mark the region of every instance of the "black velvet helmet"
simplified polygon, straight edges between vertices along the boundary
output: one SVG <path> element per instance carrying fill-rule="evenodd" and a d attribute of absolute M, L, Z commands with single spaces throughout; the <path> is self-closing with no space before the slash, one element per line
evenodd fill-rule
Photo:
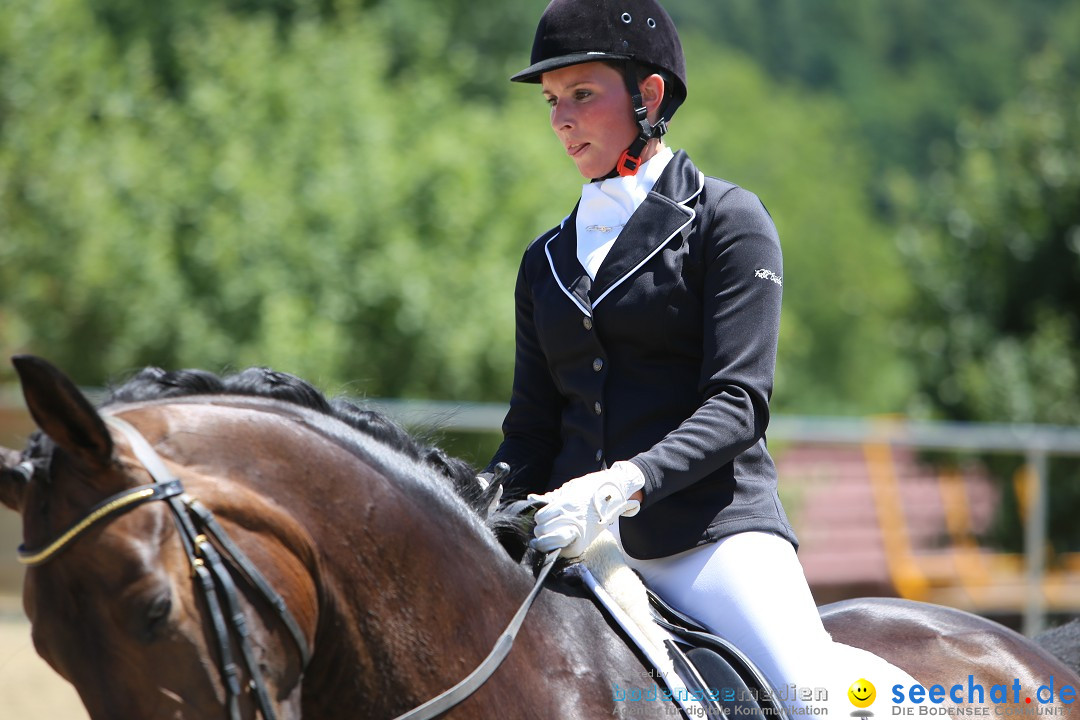
<path fill-rule="evenodd" d="M 630 60 L 667 71 L 680 87 L 674 90 L 685 98 L 687 84 L 684 55 L 676 28 L 668 13 L 656 0 L 552 0 L 540 19 L 534 39 L 529 67 L 514 75 L 510 80 L 520 82 L 538 82 L 544 72 L 576 64 L 601 60 L 617 61 Z"/>
<path fill-rule="evenodd" d="M 667 123 L 686 97 L 687 87 L 684 55 L 678 33 L 668 13 L 656 0 L 552 0 L 539 20 L 532 48 L 530 66 L 512 76 L 511 81 L 538 83 L 545 72 L 577 64 L 598 61 L 614 62 L 623 65 L 626 84 L 635 104 L 635 120 L 641 128 L 641 136 L 615 170 L 620 174 L 633 174 L 637 168 L 637 158 L 648 139 L 662 135 L 667 129 Z M 662 69 L 669 77 L 658 123 L 653 126 L 646 120 L 637 85 L 638 69 Z"/>

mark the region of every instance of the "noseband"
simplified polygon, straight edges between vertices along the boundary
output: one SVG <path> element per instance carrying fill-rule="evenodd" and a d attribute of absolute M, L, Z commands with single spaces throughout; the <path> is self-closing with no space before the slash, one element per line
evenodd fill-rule
<path fill-rule="evenodd" d="M 219 669 L 227 696 L 227 706 L 230 720 L 239 720 L 240 672 L 234 658 L 234 645 L 238 645 L 241 657 L 250 677 L 249 685 L 265 720 L 277 720 L 263 676 L 253 653 L 246 617 L 239 604 L 234 574 L 243 579 L 269 603 L 294 639 L 300 654 L 302 668 L 306 668 L 310 657 L 307 640 L 282 598 L 270 585 L 250 560 L 225 532 L 208 509 L 185 492 L 180 480 L 168 470 L 161 458 L 140 433 L 127 422 L 114 416 L 103 415 L 104 421 L 126 437 L 136 457 L 150 474 L 154 482 L 117 493 L 94 506 L 86 516 L 41 548 L 29 550 L 21 546 L 18 551 L 19 562 L 28 566 L 38 566 L 47 562 L 92 527 L 147 502 L 162 500 L 169 505 L 191 568 L 208 608 L 220 660 Z"/>

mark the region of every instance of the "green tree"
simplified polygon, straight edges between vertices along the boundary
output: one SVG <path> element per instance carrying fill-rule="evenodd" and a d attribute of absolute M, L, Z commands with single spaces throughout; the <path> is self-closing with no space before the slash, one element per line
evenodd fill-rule
<path fill-rule="evenodd" d="M 61 0 L 22 4 L 0 24 L 6 55 L 0 92 L 4 120 L 2 139 L 3 313 L 0 330 L 5 350 L 27 349 L 48 354 L 86 383 L 96 384 L 146 363 L 216 367 L 268 363 L 334 386 L 355 378 L 353 389 L 378 394 L 490 397 L 509 385 L 505 348 L 512 320 L 509 299 L 518 246 L 540 229 L 521 197 L 553 196 L 538 180 L 560 160 L 501 133 L 502 117 L 487 103 L 461 103 L 451 61 L 446 76 L 389 81 L 382 29 L 375 22 L 334 24 L 298 20 L 282 38 L 276 17 L 219 13 L 214 19 L 171 29 L 185 89 L 179 96 L 161 82 L 148 36 L 120 44 L 85 5 Z M 514 126 L 525 127 L 534 111 L 521 101 L 505 110 Z M 522 166 L 539 172 L 513 182 Z"/>
<path fill-rule="evenodd" d="M 1075 73 L 1050 51 L 1027 64 L 1028 80 L 1023 92 L 989 117 L 971 113 L 961 122 L 954 145 L 929 184 L 896 188 L 915 219 L 902 235 L 902 247 L 919 291 L 906 335 L 911 364 L 919 370 L 921 393 L 915 406 L 923 412 L 960 420 L 1080 425 L 1080 152 L 1080 102 Z M 1080 501 L 1080 468 L 1074 460 L 1058 459 L 1051 464 L 1050 537 L 1058 551 L 1080 549 L 1075 509 Z M 994 539 L 1006 548 L 1020 549 L 1022 524 L 1013 494 L 1006 492 Z M 1021 459 L 993 459 L 990 465 L 1005 478 L 1012 474 Z"/>
<path fill-rule="evenodd" d="M 999 112 L 985 118 L 972 113 L 961 122 L 952 156 L 926 186 L 898 188 L 917 219 L 902 235 L 902 247 L 920 290 L 912 347 L 927 401 L 951 418 L 1080 424 L 1080 232 L 1080 95 L 1057 55 L 1045 54 L 1029 64 L 1029 82 L 1022 92 Z"/>
<path fill-rule="evenodd" d="M 954 0 L 944 3 L 933 0 L 813 0 L 732 0 L 704 3 L 693 0 L 668 0 L 666 5 L 681 25 L 700 29 L 715 41 L 749 54 L 776 79 L 838 96 L 853 117 L 853 127 L 873 149 L 874 170 L 879 179 L 872 186 L 879 213 L 888 212 L 887 178 L 898 169 L 921 176 L 933 170 L 939 145 L 951 141 L 957 115 L 969 108 L 985 113 L 994 111 L 1020 90 L 1024 60 L 1050 46 L 1075 61 L 1080 61 L 1080 48 L 1074 40 L 1078 12 L 1069 0 Z"/>
<path fill-rule="evenodd" d="M 512 285 L 524 245 L 572 209 L 582 183 L 547 126 L 547 109 L 537 88 L 505 82 L 526 55 L 535 13 L 517 12 L 502 41 L 516 53 L 486 58 L 477 39 L 498 30 L 488 22 L 470 39 L 467 22 L 429 0 L 388 3 L 199 3 L 168 5 L 159 17 L 144 14 L 121 0 L 15 0 L 0 27 L 0 349 L 45 354 L 87 384 L 99 384 L 147 364 L 227 368 L 260 363 L 301 374 L 328 389 L 373 395 L 506 400 L 513 368 Z M 778 408 L 807 412 L 864 412 L 894 409 L 906 396 L 910 380 L 896 360 L 888 329 L 906 297 L 886 230 L 871 218 L 868 196 L 871 160 L 838 102 L 779 86 L 748 61 L 688 32 L 693 91 L 670 136 L 710 171 L 757 191 L 774 213 L 786 247 L 786 299 L 777 394 Z"/>

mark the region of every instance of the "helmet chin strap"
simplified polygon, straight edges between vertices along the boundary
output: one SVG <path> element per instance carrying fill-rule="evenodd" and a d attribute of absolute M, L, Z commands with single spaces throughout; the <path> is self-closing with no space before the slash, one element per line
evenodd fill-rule
<path fill-rule="evenodd" d="M 660 138 L 668 131 L 668 120 L 662 108 L 660 118 L 655 125 L 650 123 L 647 116 L 647 109 L 643 100 L 637 78 L 638 66 L 633 60 L 626 61 L 623 75 L 634 109 L 635 121 L 639 128 L 639 134 L 628 148 L 622 152 L 613 170 L 600 180 L 621 176 L 634 176 L 642 164 L 641 155 L 650 139 Z"/>

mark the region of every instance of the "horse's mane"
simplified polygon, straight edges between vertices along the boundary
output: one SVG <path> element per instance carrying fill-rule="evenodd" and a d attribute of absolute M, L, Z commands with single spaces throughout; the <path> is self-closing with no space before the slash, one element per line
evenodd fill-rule
<path fill-rule="evenodd" d="M 269 398 L 319 412 L 334 418 L 386 445 L 399 451 L 409 458 L 434 470 L 438 476 L 446 478 L 452 489 L 464 502 L 488 526 L 511 555 L 517 559 L 530 555 L 527 544 L 532 535 L 531 515 L 524 515 L 514 503 L 505 504 L 492 512 L 487 506 L 488 499 L 476 478 L 476 470 L 466 462 L 411 434 L 400 425 L 384 415 L 345 397 L 328 398 L 311 384 L 294 375 L 264 367 L 252 367 L 235 373 L 219 376 L 206 370 L 192 369 L 169 371 L 156 367 L 146 367 L 120 384 L 112 385 L 102 406 L 158 400 L 199 395 L 236 395 Z"/>
<path fill-rule="evenodd" d="M 253 367 L 231 374 L 220 376 L 204 370 L 192 369 L 168 371 L 155 367 L 146 367 L 121 384 L 110 387 L 103 406 L 202 395 L 237 395 L 270 398 L 319 412 L 342 421 L 351 427 L 399 451 L 408 457 L 435 470 L 439 475 L 449 480 L 452 488 L 472 509 L 483 516 L 487 508 L 480 507 L 482 491 L 473 468 L 463 460 L 451 456 L 436 446 L 427 444 L 384 415 L 344 397 L 328 398 L 308 382 L 293 375 L 263 367 Z"/>

